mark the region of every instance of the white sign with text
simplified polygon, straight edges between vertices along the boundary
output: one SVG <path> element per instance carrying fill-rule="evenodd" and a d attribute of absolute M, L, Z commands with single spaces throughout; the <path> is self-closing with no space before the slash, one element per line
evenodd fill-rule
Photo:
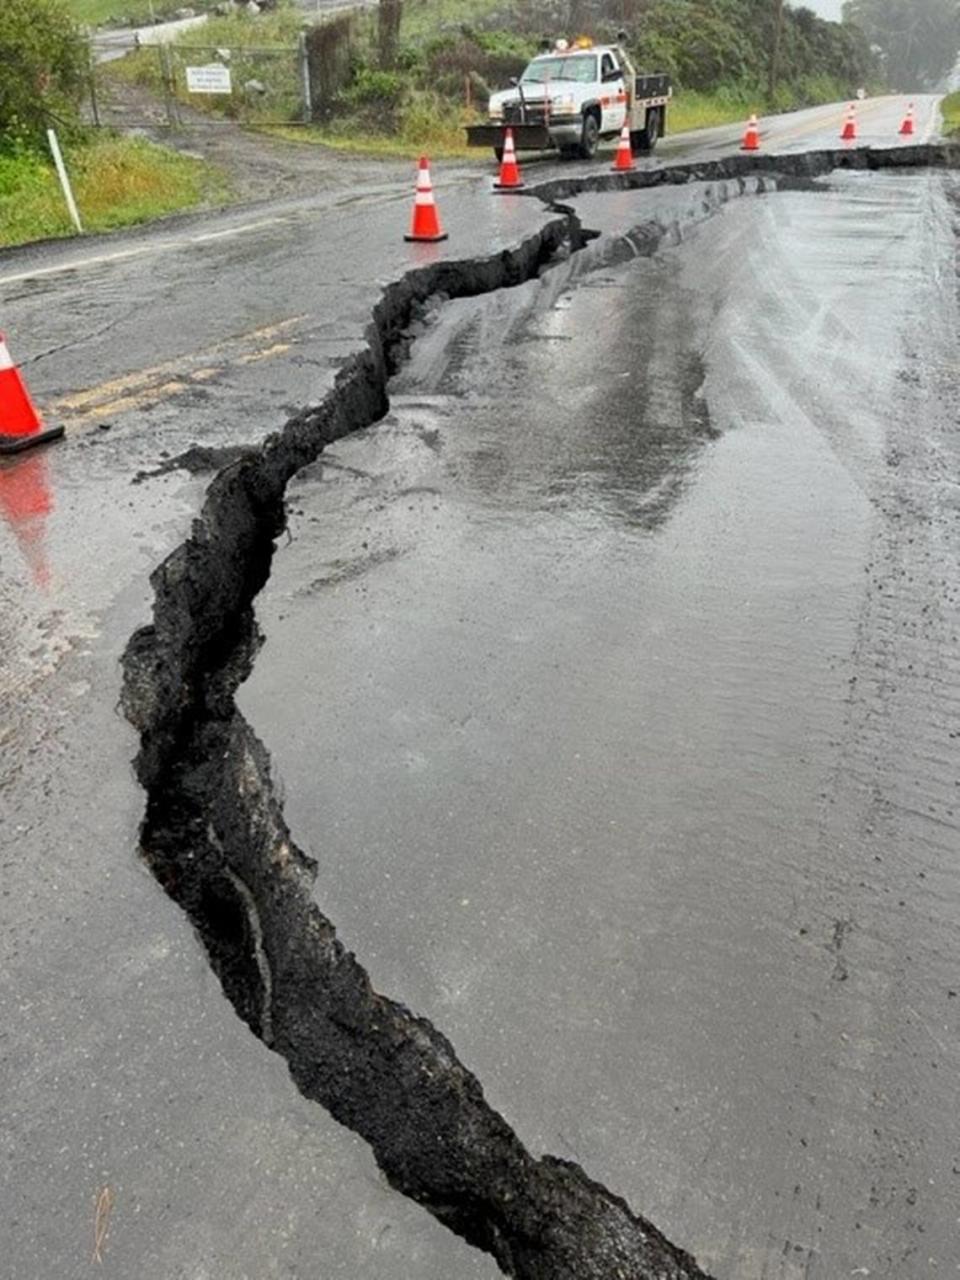
<path fill-rule="evenodd" d="M 215 94 L 232 94 L 231 74 L 229 68 L 216 64 L 206 66 L 196 67 L 186 67 L 187 90 L 192 93 Z"/>

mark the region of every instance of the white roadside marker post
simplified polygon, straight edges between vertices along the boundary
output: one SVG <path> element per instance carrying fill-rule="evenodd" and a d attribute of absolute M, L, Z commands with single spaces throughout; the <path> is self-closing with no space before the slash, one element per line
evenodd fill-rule
<path fill-rule="evenodd" d="M 50 148 L 68 209 L 77 232 L 82 234 L 83 228 L 56 134 L 53 129 L 47 129 L 47 135 Z"/>

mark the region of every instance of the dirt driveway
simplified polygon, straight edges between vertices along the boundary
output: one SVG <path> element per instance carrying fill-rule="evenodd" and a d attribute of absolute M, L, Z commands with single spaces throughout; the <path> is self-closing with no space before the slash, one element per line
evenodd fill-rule
<path fill-rule="evenodd" d="M 183 127 L 176 130 L 168 125 L 165 105 L 146 88 L 113 80 L 99 90 L 98 111 L 102 125 L 147 138 L 220 167 L 226 174 L 236 199 L 241 202 L 311 195 L 325 190 L 391 183 L 413 174 L 411 161 L 351 155 L 313 143 L 299 144 L 247 129 L 231 121 L 215 119 L 184 104 L 177 104 Z"/>

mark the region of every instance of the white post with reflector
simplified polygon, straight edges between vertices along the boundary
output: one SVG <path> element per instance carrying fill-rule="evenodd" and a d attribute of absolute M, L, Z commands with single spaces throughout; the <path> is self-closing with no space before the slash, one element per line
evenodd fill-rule
<path fill-rule="evenodd" d="M 48 141 L 70 216 L 78 233 L 83 234 L 83 228 L 56 134 L 53 129 L 47 129 Z"/>

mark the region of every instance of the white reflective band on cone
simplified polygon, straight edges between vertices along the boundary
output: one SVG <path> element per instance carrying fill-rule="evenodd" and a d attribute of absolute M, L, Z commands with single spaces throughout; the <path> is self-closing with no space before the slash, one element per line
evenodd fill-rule
<path fill-rule="evenodd" d="M 415 195 L 415 205 L 420 206 L 434 206 L 435 202 L 432 193 L 429 189 L 425 191 L 417 191 Z"/>
<path fill-rule="evenodd" d="M 0 340 L 0 370 L 14 369 L 14 365 L 5 342 L 6 341 Z"/>

